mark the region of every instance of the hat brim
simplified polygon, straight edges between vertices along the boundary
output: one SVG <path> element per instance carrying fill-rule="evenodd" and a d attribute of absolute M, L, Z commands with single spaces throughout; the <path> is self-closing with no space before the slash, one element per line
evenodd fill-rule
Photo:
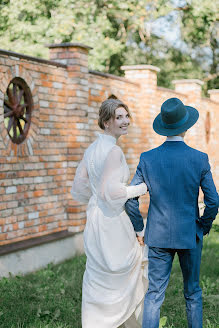
<path fill-rule="evenodd" d="M 184 106 L 187 108 L 189 116 L 188 117 L 187 121 L 180 126 L 176 128 L 167 128 L 163 126 L 162 121 L 161 113 L 157 115 L 157 116 L 154 120 L 153 124 L 153 128 L 156 133 L 160 135 L 167 136 L 174 136 L 184 132 L 193 126 L 197 121 L 199 117 L 199 112 L 194 108 L 190 106 Z"/>

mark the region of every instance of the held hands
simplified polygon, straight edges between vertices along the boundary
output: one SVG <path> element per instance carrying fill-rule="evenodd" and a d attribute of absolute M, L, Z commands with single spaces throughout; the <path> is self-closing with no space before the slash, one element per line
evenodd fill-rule
<path fill-rule="evenodd" d="M 139 186 L 141 190 L 142 195 L 146 194 L 147 192 L 147 185 L 145 183 L 141 183 Z"/>
<path fill-rule="evenodd" d="M 144 237 L 136 236 L 138 241 L 140 245 L 140 246 L 144 246 Z"/>

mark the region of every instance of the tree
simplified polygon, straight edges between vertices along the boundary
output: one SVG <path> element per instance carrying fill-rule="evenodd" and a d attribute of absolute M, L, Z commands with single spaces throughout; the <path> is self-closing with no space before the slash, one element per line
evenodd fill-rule
<path fill-rule="evenodd" d="M 219 61 L 219 15 L 218 11 L 219 5 L 219 1 L 200 0 L 185 1 L 185 3 L 180 9 L 181 13 L 181 24 L 182 38 L 186 43 L 190 51 L 190 53 L 197 57 L 197 60 L 203 69 L 203 78 L 207 83 L 207 88 L 219 88 L 219 69 L 218 65 Z"/>
<path fill-rule="evenodd" d="M 150 64 L 162 68 L 157 80 L 160 86 L 171 87 L 172 79 L 185 78 L 197 78 L 206 80 L 206 85 L 212 87 L 219 87 L 218 74 L 218 28 L 217 1 L 206 0 L 77 0 L 2 0 L 0 7 L 0 36 L 1 48 L 40 57 L 48 58 L 49 52 L 45 45 L 49 43 L 74 42 L 80 42 L 93 47 L 89 54 L 89 65 L 90 69 L 122 75 L 121 66 L 128 64 Z M 168 32 L 175 29 L 178 34 L 174 41 L 169 39 Z M 164 28 L 167 21 L 169 25 L 169 30 Z M 160 25 L 155 24 L 160 21 Z"/>
<path fill-rule="evenodd" d="M 163 0 L 128 0 L 124 1 L 118 0 L 26 0 L 20 0 L 6 1 L 1 7 L 0 30 L 0 40 L 2 48 L 40 57 L 48 58 L 48 49 L 44 48 L 46 43 L 74 42 L 81 42 L 93 47 L 89 57 L 89 68 L 112 73 L 121 73 L 120 66 L 124 63 L 125 57 L 125 53 L 132 42 L 150 42 L 151 35 L 148 32 L 146 22 L 155 19 L 160 15 L 164 15 L 168 10 L 168 6 L 162 7 Z"/>

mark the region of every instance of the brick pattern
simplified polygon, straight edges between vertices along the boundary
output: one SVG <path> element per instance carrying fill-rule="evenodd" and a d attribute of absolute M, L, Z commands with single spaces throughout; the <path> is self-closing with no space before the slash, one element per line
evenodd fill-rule
<path fill-rule="evenodd" d="M 65 136 L 65 127 L 68 122 L 66 104 L 68 98 L 65 94 L 67 89 L 66 70 L 45 64 L 40 64 L 22 59 L 18 61 L 14 56 L 0 56 L 1 81 L 0 86 L 1 107 L 0 118 L 0 149 L 1 153 L 0 162 L 0 220 L 1 230 L 0 239 L 1 245 L 66 229 L 68 225 L 66 206 L 66 201 L 67 188 L 66 184 L 67 162 L 66 158 L 67 140 Z M 3 99 L 8 85 L 13 77 L 22 77 L 30 88 L 32 94 L 34 106 L 32 114 L 31 124 L 28 136 L 22 144 L 18 145 L 13 144 L 8 136 L 4 123 Z"/>
<path fill-rule="evenodd" d="M 219 147 L 219 141 L 217 127 L 219 120 L 219 111 L 218 90 L 209 90 L 210 98 L 201 98 L 201 80 L 187 80 L 175 81 L 175 90 L 157 87 L 157 76 L 158 68 L 148 65 L 122 67 L 125 71 L 125 78 L 120 78 L 107 74 L 88 71 L 88 57 L 89 47 L 75 44 L 50 45 L 50 55 L 52 60 L 66 65 L 66 67 L 52 65 L 5 54 L 0 54 L 0 190 L 0 245 L 6 244 L 67 229 L 73 232 L 83 231 L 86 222 L 85 217 L 86 206 L 79 204 L 72 199 L 70 193 L 71 184 L 78 164 L 82 158 L 85 150 L 101 131 L 97 125 L 98 114 L 100 103 L 111 95 L 115 95 L 129 106 L 132 114 L 132 120 L 128 136 L 121 137 L 119 143 L 125 153 L 132 177 L 138 163 L 140 153 L 157 146 L 166 139 L 158 135 L 153 131 L 152 126 L 153 119 L 160 111 L 161 104 L 169 97 L 178 97 L 186 104 L 196 107 L 200 113 L 200 118 L 196 125 L 187 133 L 186 140 L 188 144 L 209 154 L 213 175 L 219 189 L 219 157 L 216 151 Z M 30 129 L 27 137 L 22 144 L 16 145 L 11 142 L 4 125 L 4 112 L 3 108 L 4 96 L 9 83 L 13 77 L 19 77 L 25 80 L 31 90 L 34 105 Z M 141 206 L 142 212 L 147 213 L 148 196 L 144 196 Z M 209 132 L 209 138 L 206 137 L 206 125 Z"/>

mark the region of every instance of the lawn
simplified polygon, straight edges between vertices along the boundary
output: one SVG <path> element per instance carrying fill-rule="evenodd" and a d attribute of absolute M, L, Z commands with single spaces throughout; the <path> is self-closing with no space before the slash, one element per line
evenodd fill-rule
<path fill-rule="evenodd" d="M 85 256 L 80 256 L 55 266 L 51 264 L 46 268 L 35 273 L 16 277 L 4 278 L 0 280 L 0 328 L 80 328 L 81 283 L 86 260 Z M 203 251 L 201 271 L 201 285 L 203 290 L 204 328 L 219 328 L 219 226 L 215 224 L 209 236 L 205 237 Z M 170 282 L 166 293 L 166 297 L 161 312 L 163 319 L 167 318 L 164 328 L 187 328 L 185 307 L 183 295 L 183 287 L 181 274 L 177 257 L 174 261 Z"/>
<path fill-rule="evenodd" d="M 219 225 L 214 224 L 214 225 L 208 237 L 204 237 L 200 281 L 203 293 L 203 320 L 204 328 L 219 328 Z M 185 304 L 183 294 L 183 283 L 179 264 L 177 256 L 174 261 L 170 281 L 166 293 L 166 297 L 161 310 L 161 317 L 166 315 L 167 321 L 166 328 L 183 328 L 187 327 Z M 219 216 L 216 223 L 219 224 Z"/>

